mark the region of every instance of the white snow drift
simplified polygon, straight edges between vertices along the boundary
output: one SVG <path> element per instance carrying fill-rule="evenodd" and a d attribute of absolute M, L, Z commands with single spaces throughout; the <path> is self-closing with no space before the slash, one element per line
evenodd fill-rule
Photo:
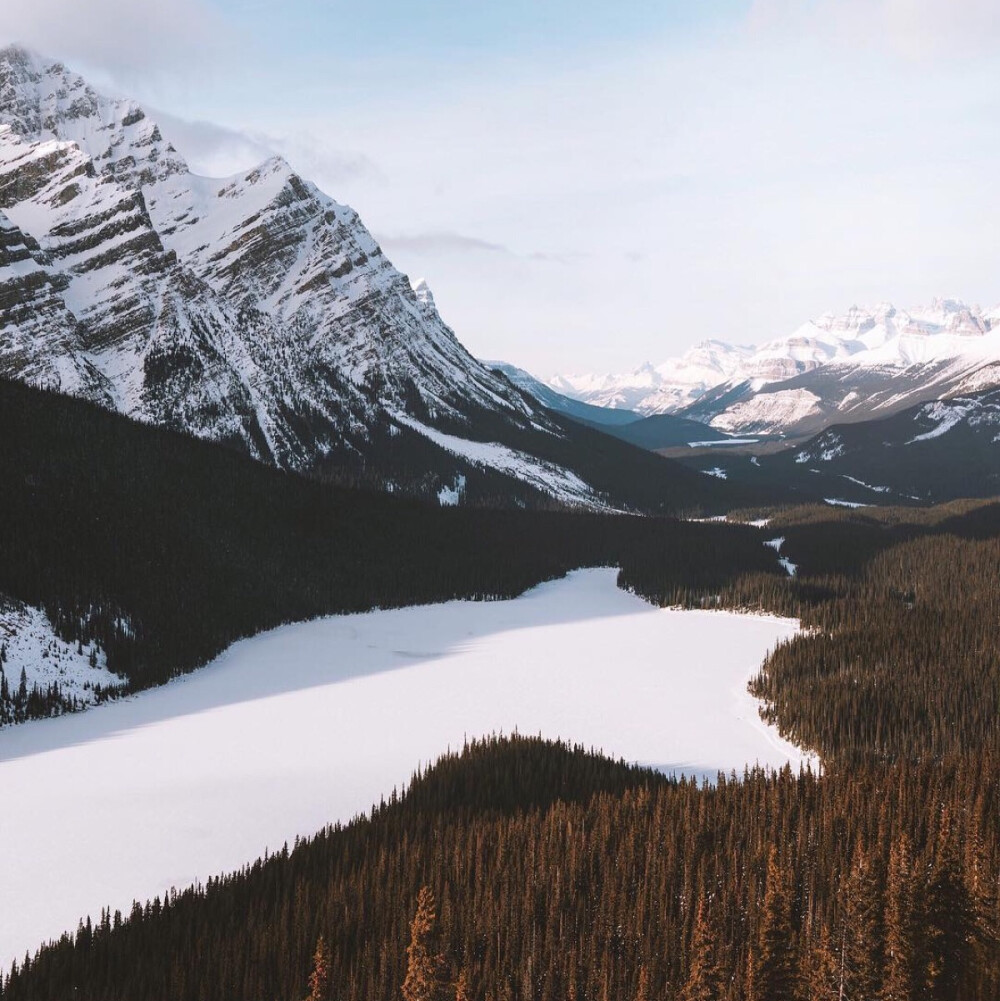
<path fill-rule="evenodd" d="M 588 570 L 539 587 L 513 602 L 461 602 L 324 619 L 288 627 L 239 643 L 200 672 L 136 697 L 81 713 L 0 731 L 0 783 L 6 808 L 0 813 L 0 966 L 107 906 L 115 909 L 237 866 L 333 820 L 347 820 L 407 781 L 413 769 L 473 736 L 511 730 L 567 739 L 666 769 L 705 775 L 755 762 L 798 767 L 805 757 L 763 724 L 745 685 L 771 647 L 797 630 L 794 621 L 727 613 L 660 610 L 616 588 L 614 570 Z"/>

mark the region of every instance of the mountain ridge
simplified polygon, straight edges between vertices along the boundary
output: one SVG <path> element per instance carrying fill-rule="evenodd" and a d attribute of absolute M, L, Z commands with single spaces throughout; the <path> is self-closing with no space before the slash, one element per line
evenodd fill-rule
<path fill-rule="evenodd" d="M 984 310 L 953 299 L 936 299 L 927 307 L 906 311 L 885 303 L 869 308 L 854 307 L 843 315 L 826 314 L 801 326 L 787 336 L 752 347 L 712 340 L 658 366 L 647 364 L 626 375 L 555 376 L 548 384 L 566 395 L 595 405 L 626 406 L 643 414 L 672 413 L 698 420 L 730 434 L 808 434 L 836 420 L 862 420 L 880 413 L 886 415 L 927 400 L 1000 385 L 1000 307 Z"/>
<path fill-rule="evenodd" d="M 412 492 L 430 499 L 456 497 L 458 484 L 493 502 L 631 507 L 653 499 L 644 479 L 662 486 L 656 509 L 670 509 L 672 482 L 679 481 L 686 509 L 701 491 L 711 505 L 723 495 L 681 467 L 664 462 L 654 470 L 622 445 L 612 455 L 608 445 L 557 419 L 532 397 L 473 357 L 439 316 L 430 289 L 395 269 L 353 209 L 327 196 L 278 156 L 223 180 L 197 176 L 151 118 L 133 100 L 104 97 L 63 65 L 15 46 L 0 49 L 0 375 L 90 400 L 128 416 L 222 442 L 285 469 Z"/>

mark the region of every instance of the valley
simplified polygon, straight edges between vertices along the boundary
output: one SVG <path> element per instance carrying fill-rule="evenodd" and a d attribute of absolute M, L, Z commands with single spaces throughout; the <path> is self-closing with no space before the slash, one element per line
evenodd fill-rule
<path fill-rule="evenodd" d="M 5 889 L 0 921 L 0 962 L 5 966 L 89 914 L 97 924 L 103 907 L 128 913 L 131 903 L 185 888 L 335 822 L 347 822 L 406 785 L 414 769 L 474 738 L 516 731 L 559 738 L 699 780 L 757 764 L 797 769 L 813 761 L 763 724 L 745 685 L 775 644 L 796 634 L 793 620 L 718 612 L 662 610 L 616 588 L 616 570 L 580 570 L 509 601 L 459 602 L 322 619 L 286 627 L 240 642 L 195 674 L 145 693 L 86 712 L 0 730 L 0 787 L 19 808 L 0 819 L 0 881 Z"/>
<path fill-rule="evenodd" d="M 573 136 L 563 117 L 590 71 L 542 88 L 503 71 L 504 110 L 481 108 L 495 27 L 465 41 L 463 67 L 413 60 L 432 103 L 402 122 L 392 34 L 380 23 L 378 58 L 355 64 L 349 10 L 311 4 L 308 38 L 323 39 L 322 72 L 276 76 L 300 0 L 289 0 L 258 59 L 241 32 L 272 5 L 242 5 L 235 110 L 281 106 L 280 130 L 246 131 L 184 119 L 120 92 L 124 79 L 157 77 L 161 63 L 109 73 L 117 29 L 90 67 L 97 82 L 18 42 L 0 47 L 0 821 L 0 1001 L 996 1001 L 1000 989 L 1000 308 L 931 295 L 956 277 L 950 258 L 994 274 L 970 233 L 926 240 L 923 182 L 917 230 L 881 225 L 871 190 L 820 220 L 840 181 L 825 160 L 848 147 L 845 179 L 872 162 L 941 165 L 910 142 L 937 101 L 904 101 L 922 122 L 888 158 L 868 155 L 885 129 L 826 124 L 827 94 L 784 124 L 778 111 L 827 68 L 820 60 L 765 99 L 763 61 L 739 63 L 754 112 L 713 118 L 729 72 L 708 74 L 719 91 L 697 112 L 697 72 L 653 101 L 643 79 L 639 130 L 620 106 L 590 109 Z M 848 282 L 924 304 L 844 307 Z M 781 130 L 792 141 L 754 190 L 754 168 Z M 891 235 L 891 256 L 864 267 L 865 231 Z M 463 296 L 475 298 L 474 323 L 458 332 L 443 318 Z M 383 155 L 350 150 L 353 108 Z M 799 225 L 810 230 L 796 262 L 775 257 Z M 436 34 L 444 52 L 469 13 L 454 12 Z M 653 156 L 657 133 L 684 132 L 672 157 Z M 188 88 L 195 105 L 219 69 L 207 63 Z M 366 222 L 325 189 L 363 194 Z M 543 380 L 521 366 L 558 356 L 559 373 Z M 465 109 L 477 118 L 449 134 L 438 122 Z M 765 27 L 753 23 L 727 34 L 736 49 Z M 259 78 L 274 88 L 263 102 L 241 98 Z M 412 279 L 387 252 L 435 271 Z M 665 355 L 630 372 L 596 366 Z M 409 45 L 416 36 L 410 10 L 395 14 Z M 562 66 L 563 24 L 545 63 Z M 601 53 L 625 45 L 601 24 Z M 497 314 L 519 321 L 495 342 Z M 943 63 L 921 59 L 921 87 Z M 880 66 L 893 61 L 879 21 Z M 817 117 L 832 136 L 808 137 Z"/>

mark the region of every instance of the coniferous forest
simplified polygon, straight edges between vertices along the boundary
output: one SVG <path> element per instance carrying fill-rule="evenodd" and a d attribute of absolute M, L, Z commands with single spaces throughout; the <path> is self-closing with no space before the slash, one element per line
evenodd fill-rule
<path fill-rule="evenodd" d="M 3 982 L 2 1001 L 51 999 L 452 999 L 714 999 L 766 1001 L 857 998 L 959 1001 L 1000 997 L 1000 663 L 995 642 L 1000 562 L 1000 504 L 975 501 L 922 510 L 843 511 L 820 507 L 777 512 L 766 528 L 546 512 L 440 511 L 372 495 L 352 507 L 350 495 L 241 464 L 234 457 L 227 524 L 186 542 L 176 511 L 219 486 L 191 459 L 184 488 L 170 491 L 169 446 L 127 492 L 159 528 L 143 565 L 153 582 L 175 586 L 186 560 L 215 587 L 237 586 L 229 563 L 269 558 L 271 589 L 250 580 L 236 596 L 213 603 L 192 574 L 192 592 L 158 606 L 124 559 L 101 558 L 92 538 L 69 547 L 53 578 L 10 540 L 9 579 L 64 616 L 60 628 L 69 633 L 87 618 L 53 582 L 66 579 L 141 623 L 123 658 L 138 686 L 164 677 L 138 668 L 184 652 L 190 667 L 236 635 L 291 616 L 463 594 L 484 597 L 508 594 L 582 562 L 619 562 L 621 583 L 659 603 L 781 612 L 801 617 L 806 630 L 770 655 L 753 687 L 782 731 L 822 755 L 823 775 L 751 770 L 702 787 L 544 740 L 516 737 L 474 743 L 414 778 L 410 788 L 346 827 L 333 827 L 209 884 L 94 918 L 12 969 Z M 169 646 L 169 617 L 189 614 L 200 598 L 202 617 L 182 652 Z M 118 517 L 113 484 L 98 478 L 77 507 L 92 518 L 97 499 Z M 777 536 L 799 573 L 789 577 L 761 541 Z M 340 560 L 309 557 L 318 538 L 337 548 Z M 303 563 L 302 575 L 286 578 L 283 545 Z M 419 556 L 427 571 L 409 581 L 405 568 Z M 39 537 L 54 526 L 38 503 Z M 237 531 L 256 544 L 236 554 Z M 300 504 L 295 520 L 278 517 L 291 502 Z M 342 520 L 353 530 L 325 536 Z"/>
<path fill-rule="evenodd" d="M 320 482 L 270 468 L 219 445 L 128 420 L 81 401 L 0 380 L 0 510 L 0 594 L 44 608 L 64 640 L 97 645 L 106 655 L 109 669 L 128 679 L 127 692 L 145 688 L 207 662 L 236 639 L 291 621 L 330 614 L 462 598 L 507 598 L 576 567 L 650 562 L 667 567 L 673 584 L 716 588 L 746 572 L 783 572 L 753 528 L 690 523 L 664 517 L 617 517 L 579 512 L 472 505 L 446 508 L 376 490 Z M 67 706 L 39 691 L 17 701 L 17 679 L 9 679 L 11 691 L 0 720 L 50 714 Z"/>

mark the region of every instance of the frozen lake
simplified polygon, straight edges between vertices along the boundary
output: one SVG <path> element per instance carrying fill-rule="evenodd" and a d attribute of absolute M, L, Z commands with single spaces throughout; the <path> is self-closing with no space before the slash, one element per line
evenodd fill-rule
<path fill-rule="evenodd" d="M 282 628 L 235 645 L 208 667 L 167 686 L 83 713 L 0 730 L 0 967 L 107 906 L 127 911 L 133 899 L 142 900 L 238 866 L 335 820 L 347 820 L 407 781 L 414 769 L 471 736 L 512 731 L 562 738 L 670 771 L 709 775 L 754 763 L 798 766 L 805 757 L 761 722 L 745 684 L 774 644 L 797 631 L 793 620 L 718 612 L 659 610 L 615 587 L 615 570 L 580 570 L 509 602 L 463 602 L 329 618 Z"/>

